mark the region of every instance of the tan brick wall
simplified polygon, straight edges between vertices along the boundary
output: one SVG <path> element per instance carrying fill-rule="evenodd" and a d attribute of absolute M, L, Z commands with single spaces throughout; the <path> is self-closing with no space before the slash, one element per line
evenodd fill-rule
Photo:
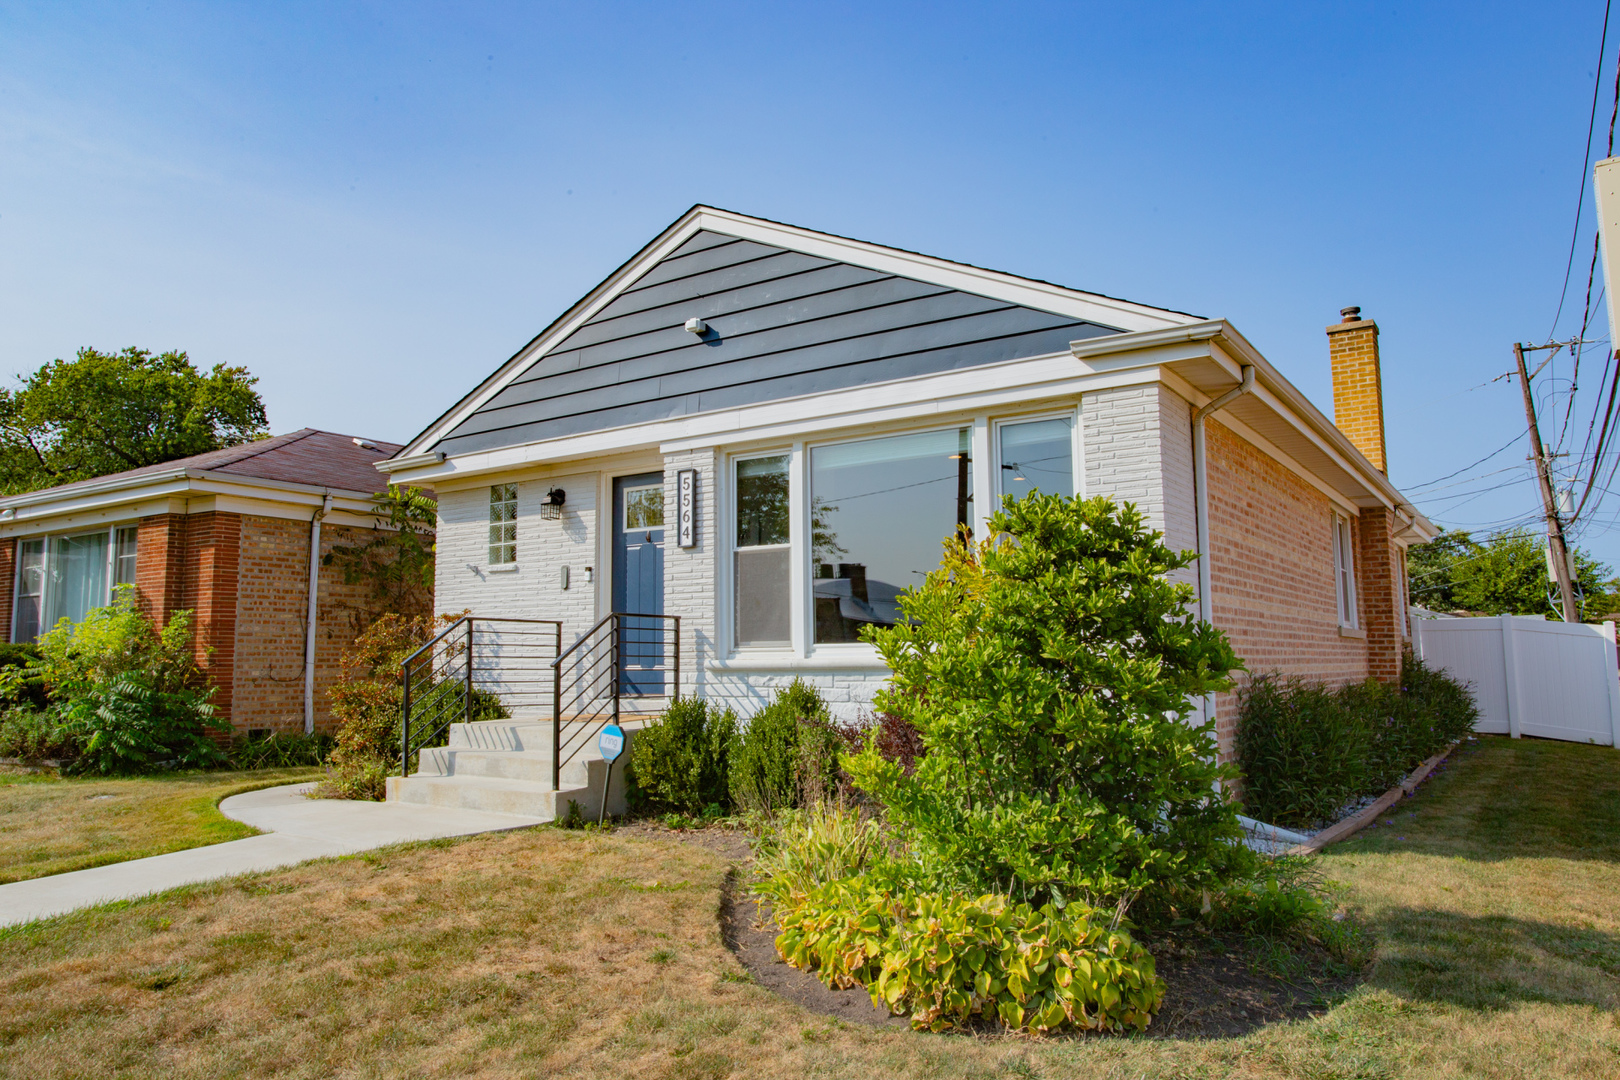
<path fill-rule="evenodd" d="M 1339 632 L 1331 527 L 1333 507 L 1325 495 L 1213 418 L 1206 421 L 1206 469 L 1208 488 L 1213 620 L 1227 635 L 1251 675 L 1275 670 L 1336 683 L 1359 681 L 1369 674 L 1369 640 L 1342 637 Z M 1235 750 L 1237 695 L 1228 692 L 1217 697 L 1217 729 L 1223 761 L 1231 758 Z M 1369 626 L 1364 567 L 1368 546 L 1360 520 L 1350 517 L 1357 538 L 1360 626 Z"/>
<path fill-rule="evenodd" d="M 307 585 L 310 525 L 305 521 L 249 516 L 242 520 L 235 631 L 235 725 L 240 732 L 253 728 L 297 733 L 303 730 L 304 639 L 307 613 Z M 345 585 L 338 568 L 321 566 L 316 641 L 315 724 L 317 732 L 331 732 L 335 727 L 326 690 L 338 679 L 340 655 L 354 640 L 357 613 L 369 595 L 368 585 Z M 371 529 L 323 524 L 320 543 L 323 557 L 336 545 L 356 544 L 371 538 Z"/>
<path fill-rule="evenodd" d="M 1375 467 L 1387 474 L 1378 335 L 1378 326 L 1373 320 L 1358 319 L 1327 327 L 1331 367 L 1336 425 Z"/>

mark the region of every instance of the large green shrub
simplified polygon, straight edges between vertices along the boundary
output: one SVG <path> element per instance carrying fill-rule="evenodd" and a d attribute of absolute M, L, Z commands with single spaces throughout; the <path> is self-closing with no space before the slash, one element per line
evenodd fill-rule
<path fill-rule="evenodd" d="M 729 784 L 732 799 L 739 808 L 767 813 L 822 799 L 837 788 L 838 760 L 841 743 L 825 704 L 817 690 L 797 679 L 776 693 L 771 702 L 753 716 L 741 730 L 731 754 Z"/>
<path fill-rule="evenodd" d="M 1249 814 L 1275 824 L 1307 827 L 1327 819 L 1353 798 L 1381 793 L 1399 782 L 1419 763 L 1472 731 L 1478 711 L 1466 687 L 1408 654 L 1399 686 L 1369 681 L 1333 688 L 1306 680 L 1268 675 L 1255 678 L 1241 693 L 1237 749 L 1244 780 L 1244 802 Z"/>
<path fill-rule="evenodd" d="M 13 666 L 0 666 L 0 687 L 16 704 L 0 725 L 0 742 L 16 747 L 18 755 L 35 759 L 51 756 L 67 762 L 63 771 L 109 775 L 221 765 L 225 760 L 211 733 L 229 730 L 215 719 L 211 689 L 206 689 L 193 652 L 191 612 L 175 612 L 160 631 L 137 608 L 133 586 L 118 586 L 111 605 L 90 610 L 77 625 L 64 618 L 38 639 L 36 661 L 23 672 Z M 27 703 L 32 685 L 48 693 L 48 707 L 33 713 Z"/>
<path fill-rule="evenodd" d="M 675 700 L 658 721 L 636 732 L 631 741 L 632 766 L 637 786 L 658 808 L 689 814 L 701 814 L 712 806 L 729 809 L 728 771 L 730 755 L 736 731 L 735 713 L 692 696 Z"/>
<path fill-rule="evenodd" d="M 211 699 L 215 690 L 199 691 L 186 687 L 168 689 L 148 672 L 126 671 L 75 696 L 63 709 L 63 727 L 82 746 L 79 754 L 63 771 L 74 774 L 121 775 L 167 769 L 206 769 L 227 764 L 227 758 L 207 732 L 229 733 L 229 727 L 216 719 Z"/>
<path fill-rule="evenodd" d="M 1169 551 L 1133 506 L 1036 494 L 1008 503 L 990 520 L 992 538 L 978 544 L 947 542 L 944 564 L 900 600 L 904 622 L 868 633 L 894 674 L 875 705 L 914 724 L 927 751 L 910 775 L 871 746 L 844 763 L 858 785 L 880 800 L 911 839 L 919 868 L 936 887 L 973 895 L 996 890 L 1032 904 L 1080 902 L 1121 912 L 1144 890 L 1191 893 L 1219 879 L 1226 849 L 1240 833 L 1233 808 L 1216 794 L 1217 767 L 1213 725 L 1190 721 L 1191 702 L 1230 685 L 1228 673 L 1240 663 L 1220 631 L 1196 618 L 1192 588 L 1167 577 L 1191 564 L 1193 555 Z"/>

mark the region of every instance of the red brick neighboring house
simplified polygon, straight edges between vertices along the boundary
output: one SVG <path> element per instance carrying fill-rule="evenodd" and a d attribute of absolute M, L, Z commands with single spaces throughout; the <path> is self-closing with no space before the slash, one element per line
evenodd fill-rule
<path fill-rule="evenodd" d="M 64 617 L 77 620 L 89 609 L 107 603 L 116 584 L 134 584 L 144 611 L 161 620 L 178 610 L 194 611 L 197 655 L 216 691 L 218 713 L 237 731 L 329 731 L 333 726 L 324 691 L 337 677 L 339 655 L 354 639 L 354 613 L 366 602 L 367 587 L 345 584 L 337 567 L 317 569 L 313 680 L 306 678 L 312 542 L 323 556 L 335 546 L 365 541 L 377 526 L 371 495 L 386 485 L 373 465 L 399 451 L 397 445 L 306 428 L 277 437 L 138 469 L 0 499 L 0 614 L 6 641 L 29 641 Z"/>

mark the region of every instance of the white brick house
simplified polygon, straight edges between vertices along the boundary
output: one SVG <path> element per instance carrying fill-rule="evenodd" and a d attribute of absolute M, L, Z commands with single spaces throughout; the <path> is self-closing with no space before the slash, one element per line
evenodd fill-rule
<path fill-rule="evenodd" d="M 563 620 L 565 644 L 615 608 L 615 585 L 645 610 L 682 617 L 681 690 L 733 703 L 746 716 L 791 678 L 811 680 L 841 714 L 859 715 L 888 675 L 873 649 L 853 639 L 861 624 L 892 621 L 892 596 L 937 563 L 940 540 L 960 521 L 980 532 L 999 497 L 1032 489 L 1133 501 L 1174 547 L 1202 552 L 1194 582 L 1203 608 L 1255 665 L 1332 678 L 1391 677 L 1405 636 L 1404 548 L 1434 532 L 1384 475 L 1382 421 L 1341 433 L 1229 324 L 698 206 L 504 363 L 382 468 L 394 483 L 429 485 L 439 493 L 438 610 Z M 1329 340 L 1376 344 L 1377 326 L 1349 308 Z M 678 476 L 690 469 L 697 477 L 689 537 L 677 537 Z M 660 560 L 661 586 L 626 582 L 631 557 Z M 1223 752 L 1230 749 L 1232 704 L 1220 703 Z M 541 513 L 553 492 L 563 493 L 559 517 Z"/>

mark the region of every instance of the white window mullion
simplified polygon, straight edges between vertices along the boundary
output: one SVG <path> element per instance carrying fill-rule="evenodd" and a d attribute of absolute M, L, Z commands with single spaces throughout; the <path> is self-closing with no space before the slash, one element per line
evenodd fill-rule
<path fill-rule="evenodd" d="M 808 457 L 803 441 L 793 443 L 790 455 L 789 532 L 792 555 L 790 565 L 795 568 L 791 578 L 790 603 L 791 646 L 796 655 L 805 656 L 814 633 L 809 621 L 813 616 L 813 605 L 809 603 L 812 553 L 811 548 L 811 526 L 810 489 L 807 472 Z"/>

